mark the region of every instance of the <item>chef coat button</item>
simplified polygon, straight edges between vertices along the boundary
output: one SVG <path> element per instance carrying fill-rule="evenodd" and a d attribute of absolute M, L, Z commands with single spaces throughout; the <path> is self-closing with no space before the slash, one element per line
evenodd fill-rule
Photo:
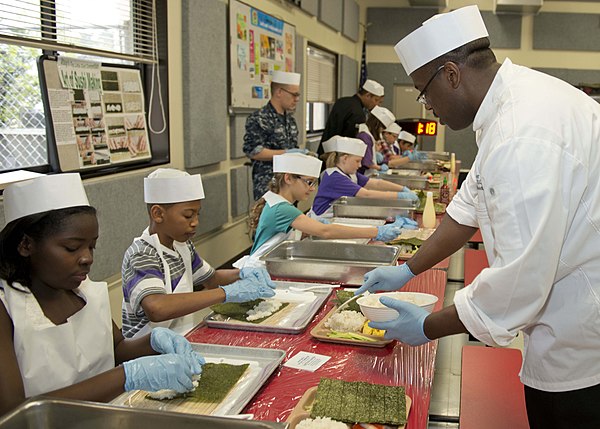
<path fill-rule="evenodd" d="M 490 188 L 490 193 L 493 197 L 495 195 L 495 191 L 494 188 Z"/>

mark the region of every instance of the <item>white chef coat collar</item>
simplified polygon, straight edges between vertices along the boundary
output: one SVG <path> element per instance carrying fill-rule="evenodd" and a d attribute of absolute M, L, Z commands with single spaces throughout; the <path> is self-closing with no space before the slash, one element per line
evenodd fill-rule
<path fill-rule="evenodd" d="M 268 205 L 272 207 L 280 203 L 286 202 L 289 204 L 291 203 L 284 197 L 271 191 L 269 191 L 263 195 L 263 197 Z"/>
<path fill-rule="evenodd" d="M 510 68 L 513 64 L 509 58 L 506 58 L 496 74 L 477 112 L 473 122 L 473 131 L 477 132 L 481 130 L 483 124 L 487 123 L 491 115 L 495 115 L 497 111 L 495 106 L 496 102 L 495 97 L 499 90 L 502 86 L 504 81 L 503 77 L 508 73 Z M 479 142 L 477 142 L 477 143 L 479 147 Z"/>

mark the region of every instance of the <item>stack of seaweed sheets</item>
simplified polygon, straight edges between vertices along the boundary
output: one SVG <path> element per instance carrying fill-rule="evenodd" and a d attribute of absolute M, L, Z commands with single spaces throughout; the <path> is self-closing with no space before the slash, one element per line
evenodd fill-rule
<path fill-rule="evenodd" d="M 333 379 L 321 378 L 311 412 L 311 418 L 328 417 L 335 420 L 347 423 L 363 423 L 393 425 L 405 425 L 407 416 L 406 407 L 406 399 L 404 386 L 390 386 L 360 382 L 349 382 Z"/>

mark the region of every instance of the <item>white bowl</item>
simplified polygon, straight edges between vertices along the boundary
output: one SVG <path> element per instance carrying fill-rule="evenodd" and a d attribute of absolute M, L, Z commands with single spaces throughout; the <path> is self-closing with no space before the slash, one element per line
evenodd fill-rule
<path fill-rule="evenodd" d="M 387 293 L 379 293 L 361 297 L 357 301 L 362 313 L 370 320 L 376 322 L 383 322 L 396 319 L 399 315 L 397 311 L 389 307 L 384 306 L 379 300 L 380 297 L 386 296 L 398 300 L 410 302 L 423 308 L 430 313 L 431 313 L 435 304 L 439 299 L 435 296 L 427 293 L 411 292 L 391 292 Z"/>

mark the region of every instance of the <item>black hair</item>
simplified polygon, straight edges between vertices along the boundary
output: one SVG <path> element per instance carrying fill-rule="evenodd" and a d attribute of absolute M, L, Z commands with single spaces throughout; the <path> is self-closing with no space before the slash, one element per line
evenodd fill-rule
<path fill-rule="evenodd" d="M 471 68 L 478 69 L 483 69 L 496 62 L 496 58 L 493 52 L 490 48 L 490 38 L 484 37 L 475 40 L 459 47 L 433 60 L 425 66 L 432 72 L 434 71 L 439 67 L 447 62 L 453 62 L 460 65 L 465 65 Z"/>
<path fill-rule="evenodd" d="M 13 282 L 18 282 L 25 286 L 30 286 L 29 259 L 20 255 L 17 249 L 25 235 L 36 241 L 40 242 L 61 231 L 67 219 L 73 215 L 82 214 L 96 215 L 96 208 L 89 206 L 77 206 L 43 212 L 16 219 L 6 225 L 0 233 L 0 278 L 4 279 L 11 287 Z"/>
<path fill-rule="evenodd" d="M 146 207 L 148 215 L 151 216 L 151 208 L 156 205 L 163 207 L 166 211 L 177 203 L 146 203 Z"/>

